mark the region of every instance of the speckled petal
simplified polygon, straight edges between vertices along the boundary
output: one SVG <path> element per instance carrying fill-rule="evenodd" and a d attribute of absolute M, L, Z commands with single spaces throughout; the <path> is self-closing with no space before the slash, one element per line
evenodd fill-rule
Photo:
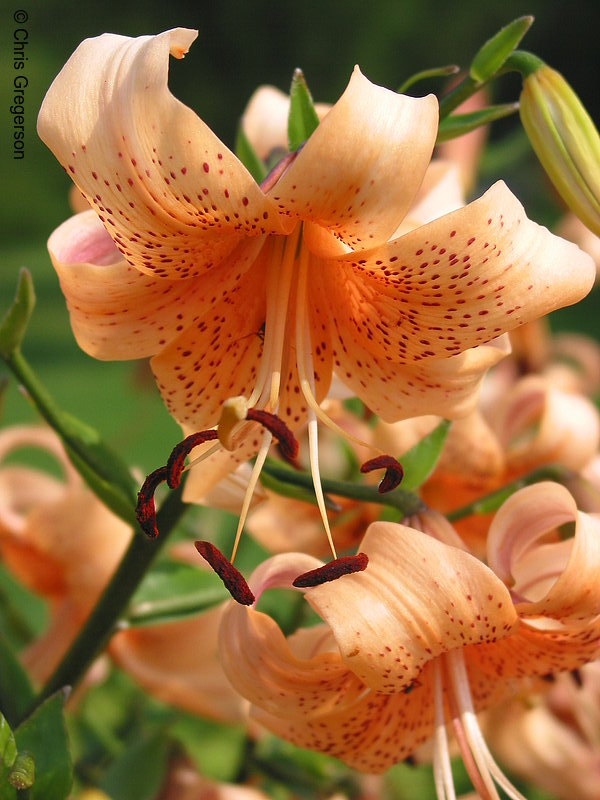
<path fill-rule="evenodd" d="M 196 431 L 211 428 L 218 423 L 223 402 L 233 396 L 251 394 L 258 374 L 263 347 L 261 332 L 266 313 L 265 260 L 262 254 L 249 272 L 239 276 L 236 284 L 226 297 L 215 303 L 211 310 L 175 339 L 150 362 L 167 409 L 178 422 Z"/>
<path fill-rule="evenodd" d="M 510 634 L 518 621 L 508 590 L 489 568 L 465 551 L 446 545 L 425 534 L 402 525 L 378 522 L 370 525 L 359 549 L 368 555 L 369 563 L 366 570 L 308 590 L 305 598 L 331 627 L 346 665 L 373 690 L 389 694 L 405 690 L 418 676 L 426 663 L 443 653 L 469 644 L 494 641 Z"/>
<path fill-rule="evenodd" d="M 373 84 L 364 77 L 356 66 L 346 90 L 305 144 L 295 160 L 272 190 L 270 196 L 281 211 L 294 217 L 316 222 L 331 230 L 348 245 L 357 250 L 373 247 L 386 241 L 404 217 L 421 184 L 430 159 L 437 132 L 438 118 L 438 103 L 433 95 L 423 98 L 406 97 Z"/>
<path fill-rule="evenodd" d="M 294 655 L 280 629 L 270 617 L 253 609 L 232 602 L 226 610 L 220 630 L 220 655 L 225 672 L 235 689 L 253 703 L 274 714 L 310 717 L 320 717 L 338 708 L 345 707 L 354 702 L 364 691 L 364 686 L 352 672 L 341 662 L 337 652 L 320 653 L 310 658 L 299 658 Z M 262 564 L 249 579 L 249 584 L 257 597 L 265 588 L 283 586 L 290 588 L 292 579 L 303 572 L 321 565 L 319 560 L 303 554 L 294 553 L 275 556 Z"/>
<path fill-rule="evenodd" d="M 108 34 L 82 42 L 48 90 L 38 118 L 38 132 L 92 205 L 126 259 L 141 271 L 161 276 L 186 277 L 201 274 L 229 254 L 244 235 L 287 231 L 288 223 L 280 219 L 272 202 L 265 197 L 245 168 L 194 113 L 170 94 L 167 84 L 169 54 L 182 59 L 198 33 L 180 28 L 155 36 L 131 38 Z"/>
<path fill-rule="evenodd" d="M 322 278 L 324 293 L 341 337 L 358 343 L 372 354 L 399 364 L 452 355 L 492 339 L 526 322 L 581 299 L 593 285 L 595 270 L 592 259 L 572 244 L 553 235 L 546 229 L 527 219 L 521 204 L 502 182 L 498 182 L 478 200 L 357 258 L 357 254 L 349 254 L 323 262 Z"/>
<path fill-rule="evenodd" d="M 496 364 L 510 352 L 508 338 L 503 336 L 485 345 L 469 349 L 462 353 L 446 358 L 428 359 L 415 364 L 399 365 L 390 360 L 376 357 L 359 345 L 357 341 L 338 334 L 333 340 L 333 361 L 336 374 L 375 413 L 388 423 L 415 416 L 433 414 L 448 418 L 465 416 L 473 410 L 478 400 L 480 384 L 487 370 Z M 337 320 L 333 320 L 332 329 L 336 330 Z"/>
<path fill-rule="evenodd" d="M 350 766 L 362 772 L 381 773 L 409 756 L 432 735 L 434 722 L 432 665 L 426 665 L 414 687 L 405 693 L 386 695 L 369 692 L 352 705 L 339 711 L 315 718 L 298 715 L 281 716 L 267 713 L 256 707 L 251 710 L 253 718 L 273 733 L 299 746 L 336 756 Z"/>
<path fill-rule="evenodd" d="M 156 354 L 185 328 L 195 322 L 230 292 L 238 276 L 250 266 L 262 244 L 261 238 L 257 237 L 240 244 L 221 266 L 202 278 L 183 280 L 172 280 L 146 275 L 133 268 L 124 260 L 94 211 L 87 211 L 69 219 L 52 234 L 48 243 L 49 252 L 67 302 L 72 327 L 79 346 L 89 355 L 106 360 L 122 360 L 142 358 Z"/>

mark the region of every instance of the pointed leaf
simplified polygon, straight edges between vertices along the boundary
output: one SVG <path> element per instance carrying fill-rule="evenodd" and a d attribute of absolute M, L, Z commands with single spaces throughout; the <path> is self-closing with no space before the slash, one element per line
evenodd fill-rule
<path fill-rule="evenodd" d="M 249 141 L 240 124 L 237 131 L 235 143 L 235 154 L 250 173 L 259 185 L 266 176 L 267 171 L 265 166 L 256 153 Z"/>
<path fill-rule="evenodd" d="M 63 689 L 48 699 L 15 730 L 15 739 L 19 752 L 28 751 L 35 760 L 35 781 L 29 791 L 28 800 L 65 800 L 69 794 L 72 781 L 72 768 L 67 735 L 63 714 L 63 708 L 67 693 Z"/>
<path fill-rule="evenodd" d="M 399 94 L 405 93 L 407 89 L 411 87 L 415 84 L 423 80 L 438 77 L 446 77 L 458 73 L 461 69 L 456 65 L 447 65 L 421 71 L 412 75 L 403 82 L 397 90 Z"/>
<path fill-rule="evenodd" d="M 302 143 L 306 141 L 318 126 L 319 120 L 312 98 L 301 69 L 295 69 L 290 91 L 290 108 L 288 120 L 288 145 L 291 152 L 298 149 Z"/>
<path fill-rule="evenodd" d="M 402 483 L 403 491 L 413 491 L 421 485 L 431 474 L 439 457 L 451 423 L 445 419 L 429 434 L 403 455 L 399 460 L 403 468 L 404 476 Z"/>
<path fill-rule="evenodd" d="M 523 16 L 510 23 L 493 36 L 483 45 L 475 56 L 470 67 L 470 77 L 474 80 L 482 83 L 488 81 L 501 67 L 517 46 L 533 22 L 533 16 Z"/>
<path fill-rule="evenodd" d="M 519 108 L 519 103 L 505 104 L 490 106 L 480 110 L 463 114 L 456 114 L 444 118 L 440 122 L 436 144 L 464 135 L 479 127 L 518 112 Z"/>
<path fill-rule="evenodd" d="M 0 355 L 6 359 L 14 352 L 19 349 L 25 334 L 27 326 L 35 305 L 35 296 L 32 278 L 28 270 L 22 268 L 20 274 L 15 299 L 0 323 Z"/>

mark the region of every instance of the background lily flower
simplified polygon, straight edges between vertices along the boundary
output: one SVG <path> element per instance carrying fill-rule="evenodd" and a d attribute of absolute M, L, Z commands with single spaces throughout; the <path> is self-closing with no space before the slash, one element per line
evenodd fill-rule
<path fill-rule="evenodd" d="M 153 357 L 152 366 L 167 406 L 179 422 L 196 430 L 215 426 L 224 399 L 243 394 L 254 404 L 276 407 L 292 428 L 301 423 L 327 392 L 333 368 L 375 412 L 390 420 L 411 414 L 418 405 L 449 414 L 463 413 L 482 373 L 502 355 L 488 344 L 504 331 L 582 296 L 591 285 L 593 268 L 587 256 L 528 220 L 515 197 L 499 182 L 475 203 L 389 242 L 412 203 L 428 166 L 437 130 L 436 98 L 406 98 L 371 84 L 356 69 L 345 92 L 277 182 L 266 192 L 256 185 L 244 167 L 193 112 L 174 99 L 167 89 L 168 54 L 181 58 L 197 34 L 181 29 L 138 39 L 107 35 L 82 43 L 48 91 L 38 122 L 39 133 L 89 200 L 125 260 L 103 265 L 84 255 L 88 237 L 95 241 L 102 235 L 86 217 L 55 233 L 50 246 L 82 348 L 99 358 Z M 95 297 L 106 298 L 104 316 L 98 303 L 79 296 L 93 285 Z"/>
<path fill-rule="evenodd" d="M 529 678 L 568 669 L 586 662 L 597 651 L 600 634 L 600 588 L 592 575 L 600 564 L 600 522 L 577 511 L 567 492 L 548 484 L 516 494 L 496 520 L 488 553 L 492 570 L 465 551 L 405 526 L 379 522 L 370 526 L 360 548 L 370 559 L 366 570 L 308 590 L 305 597 L 327 624 L 298 632 L 286 640 L 272 619 L 253 609 L 231 603 L 221 626 L 221 656 L 231 683 L 252 702 L 255 718 L 278 735 L 300 745 L 333 754 L 361 771 L 380 772 L 409 755 L 435 732 L 436 766 L 442 786 L 447 769 L 445 721 L 453 720 L 463 739 L 459 744 L 472 752 L 482 782 L 503 781 L 476 728 L 474 713 L 515 692 Z M 271 586 L 289 586 L 293 576 L 320 563 L 307 556 L 288 554 L 273 557 L 256 569 L 248 582 L 256 596 Z M 549 549 L 543 543 L 545 534 L 557 524 L 576 518 L 575 538 Z M 534 579 L 528 568 L 542 558 L 548 569 Z"/>
<path fill-rule="evenodd" d="M 131 533 L 130 528 L 105 507 L 84 484 L 71 465 L 57 436 L 49 428 L 33 427 L 5 428 L 0 434 L 0 552 L 5 565 L 25 586 L 50 601 L 51 620 L 47 631 L 24 651 L 23 660 L 33 678 L 41 682 L 51 674 L 94 605 L 128 545 Z M 63 481 L 40 470 L 3 462 L 11 452 L 24 448 L 36 449 L 50 454 L 59 464 L 64 474 Z"/>

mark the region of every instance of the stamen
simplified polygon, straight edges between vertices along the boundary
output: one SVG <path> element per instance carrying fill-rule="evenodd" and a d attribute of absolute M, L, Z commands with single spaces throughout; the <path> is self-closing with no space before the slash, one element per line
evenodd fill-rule
<path fill-rule="evenodd" d="M 158 531 L 156 521 L 156 511 L 154 499 L 154 494 L 158 486 L 163 482 L 167 480 L 167 467 L 161 467 L 148 475 L 138 493 L 138 498 L 136 506 L 136 517 L 140 526 L 143 531 L 149 538 L 153 539 L 158 536 Z"/>
<path fill-rule="evenodd" d="M 195 546 L 200 555 L 205 559 L 222 580 L 225 586 L 230 593 L 234 600 L 243 605 L 251 605 L 255 602 L 255 598 L 246 581 L 242 575 L 223 555 L 214 545 L 207 541 L 196 541 Z"/>
<path fill-rule="evenodd" d="M 456 800 L 456 796 L 452 773 L 444 713 L 441 672 L 440 662 L 437 658 L 434 662 L 434 745 L 433 762 L 434 780 L 436 788 L 436 793 L 439 800 Z"/>
<path fill-rule="evenodd" d="M 170 489 L 176 489 L 179 485 L 184 466 L 185 459 L 195 447 L 209 441 L 217 439 L 218 435 L 216 430 L 207 430 L 192 434 L 174 447 L 170 455 L 166 465 L 167 473 L 167 483 Z"/>
<path fill-rule="evenodd" d="M 345 575 L 363 571 L 365 570 L 368 564 L 368 556 L 364 553 L 359 553 L 352 556 L 345 556 L 337 558 L 326 564 L 321 567 L 311 570 L 300 575 L 293 581 L 292 585 L 297 588 L 305 588 L 317 586 L 337 579 Z"/>
<path fill-rule="evenodd" d="M 257 455 L 244 496 L 242 507 L 238 521 L 234 543 L 232 550 L 231 563 L 235 558 L 248 512 L 254 491 L 264 465 L 272 439 L 270 432 L 265 430 L 261 447 Z"/>
<path fill-rule="evenodd" d="M 385 474 L 378 487 L 378 493 L 383 494 L 393 490 L 400 484 L 403 478 L 403 469 L 400 463 L 395 459 L 388 455 L 382 455 L 373 458 L 363 463 L 360 469 L 361 473 L 365 474 L 378 469 L 386 469 Z"/>
<path fill-rule="evenodd" d="M 298 442 L 283 420 L 276 415 L 266 411 L 250 408 L 247 412 L 247 419 L 258 422 L 264 427 L 278 440 L 279 446 L 283 456 L 290 462 L 294 462 L 298 454 L 299 445 Z"/>

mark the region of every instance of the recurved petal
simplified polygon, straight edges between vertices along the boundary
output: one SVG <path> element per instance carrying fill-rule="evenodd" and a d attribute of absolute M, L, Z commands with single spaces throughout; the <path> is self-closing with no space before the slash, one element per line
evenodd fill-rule
<path fill-rule="evenodd" d="M 510 634 L 518 620 L 507 589 L 488 567 L 466 552 L 442 543 L 425 534 L 402 525 L 377 521 L 369 527 L 359 549 L 368 555 L 369 563 L 366 570 L 308 590 L 305 597 L 324 620 L 330 625 L 346 664 L 371 689 L 388 694 L 405 690 L 419 675 L 425 664 L 445 652 L 471 644 L 494 641 Z"/>
<path fill-rule="evenodd" d="M 155 354 L 213 307 L 215 302 L 227 296 L 239 276 L 252 264 L 262 244 L 260 237 L 241 243 L 218 269 L 199 279 L 173 280 L 144 274 L 128 264 L 118 251 L 103 225 L 92 210 L 73 216 L 55 230 L 48 241 L 48 249 L 66 299 L 74 334 L 80 347 L 92 357 L 109 360 L 123 360 L 147 357 Z"/>
<path fill-rule="evenodd" d="M 167 87 L 169 54 L 182 59 L 198 33 L 181 27 L 155 36 L 131 38 L 108 34 L 82 42 L 49 89 L 39 115 L 37 131 L 90 202 L 128 262 L 145 273 L 161 276 L 186 277 L 204 273 L 231 252 L 242 236 L 287 230 L 271 201 L 267 199 L 238 159 L 228 150 L 194 112 L 173 97 Z"/>
<path fill-rule="evenodd" d="M 478 200 L 364 254 L 349 254 L 323 261 L 322 276 L 324 292 L 340 336 L 344 339 L 357 341 L 368 352 L 396 363 L 407 363 L 435 357 L 446 357 L 486 342 L 526 322 L 581 299 L 593 286 L 595 271 L 592 259 L 573 244 L 559 238 L 527 218 L 521 204 L 502 182 L 498 182 Z"/>
<path fill-rule="evenodd" d="M 252 716 L 261 724 L 277 735 L 299 746 L 336 756 L 353 768 L 363 772 L 380 773 L 409 756 L 432 735 L 434 722 L 432 669 L 429 663 L 424 668 L 414 686 L 399 694 L 387 695 L 369 691 L 350 706 L 318 717 L 288 716 L 271 714 L 256 707 L 252 709 Z"/>
<path fill-rule="evenodd" d="M 597 578 L 600 567 L 600 518 L 578 511 L 574 499 L 563 486 L 549 482 L 542 482 L 518 491 L 507 500 L 496 514 L 488 534 L 488 564 L 506 582 L 512 584 L 514 592 L 524 600 L 516 606 L 521 618 L 548 617 L 576 626 L 587 625 L 600 613 L 600 585 Z M 570 522 L 575 522 L 574 538 L 566 542 L 548 540 L 548 534 L 552 534 L 556 528 Z"/>
<path fill-rule="evenodd" d="M 218 658 L 218 630 L 224 607 L 222 605 L 191 618 L 163 624 L 130 629 L 116 634 L 110 642 L 109 651 L 112 658 L 151 694 L 169 705 L 197 714 L 228 722 L 239 722 L 244 719 L 246 705 L 240 696 L 233 690 L 224 673 Z"/>
<path fill-rule="evenodd" d="M 430 159 L 437 133 L 438 107 L 435 97 L 415 98 L 404 96 L 375 85 L 366 79 L 356 66 L 345 92 L 324 118 L 291 165 L 271 191 L 270 196 L 281 212 L 296 218 L 317 222 L 334 232 L 339 238 L 356 250 L 371 248 L 386 241 L 404 217 L 420 186 Z"/>
<path fill-rule="evenodd" d="M 553 388 L 549 381 L 539 376 L 530 376 L 518 382 L 498 407 L 494 421 L 494 427 L 505 449 L 509 468 L 523 471 L 544 463 L 559 463 L 570 469 L 579 470 L 585 466 L 597 452 L 600 438 L 600 419 L 595 405 L 584 396 Z"/>
<path fill-rule="evenodd" d="M 337 327 L 337 322 L 333 319 L 332 328 L 338 335 L 333 337 L 333 361 L 337 375 L 375 413 L 388 423 L 415 416 L 432 414 L 448 418 L 465 416 L 474 410 L 478 399 L 481 382 L 487 370 L 505 357 L 510 351 L 508 338 L 503 336 L 486 344 L 449 357 L 423 360 L 415 364 L 397 364 L 387 359 L 374 356 L 355 340 L 342 335 Z"/>
<path fill-rule="evenodd" d="M 232 602 L 226 610 L 221 624 L 219 641 L 221 660 L 225 671 L 234 688 L 253 703 L 275 716 L 304 717 L 319 717 L 352 703 L 364 692 L 365 686 L 341 661 L 338 652 L 319 653 L 311 658 L 302 658 L 295 656 L 277 624 L 268 616 L 253 609 Z M 295 553 L 278 555 L 264 562 L 249 579 L 249 584 L 257 597 L 267 588 L 285 586 L 291 589 L 291 582 L 297 575 L 321 565 L 321 561 L 309 556 Z"/>

